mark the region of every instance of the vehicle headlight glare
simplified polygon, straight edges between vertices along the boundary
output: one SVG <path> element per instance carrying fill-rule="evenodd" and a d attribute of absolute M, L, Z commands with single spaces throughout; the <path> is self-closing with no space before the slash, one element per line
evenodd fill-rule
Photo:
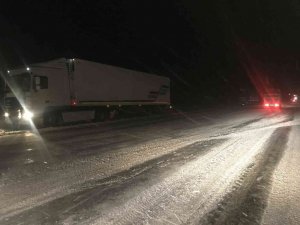
<path fill-rule="evenodd" d="M 8 118 L 9 117 L 9 113 L 7 112 L 5 112 L 4 115 L 4 117 Z"/>
<path fill-rule="evenodd" d="M 21 111 L 19 109 L 18 114 L 18 118 L 21 119 L 22 117 Z"/>
<path fill-rule="evenodd" d="M 23 118 L 26 120 L 31 120 L 33 117 L 34 116 L 32 112 L 28 111 L 25 111 L 23 114 Z"/>

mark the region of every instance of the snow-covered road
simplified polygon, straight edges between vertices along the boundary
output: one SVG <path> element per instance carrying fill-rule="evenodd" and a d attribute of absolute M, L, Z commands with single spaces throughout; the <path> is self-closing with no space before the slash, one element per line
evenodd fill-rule
<path fill-rule="evenodd" d="M 262 224 L 266 225 L 271 224 L 283 224 L 296 225 L 300 224 L 300 206 L 299 208 L 300 200 L 300 139 L 300 127 L 298 123 L 296 126 L 292 126 L 291 131 L 285 152 L 282 159 L 279 164 L 274 173 L 274 178 L 271 187 L 267 209 L 266 209 Z M 300 121 L 300 114 L 296 114 L 294 120 L 295 121 Z"/>
<path fill-rule="evenodd" d="M 296 169 L 299 156 L 300 141 L 296 139 L 300 132 L 299 123 L 300 110 L 290 109 L 274 112 L 267 112 L 261 109 L 238 109 L 181 113 L 169 116 L 159 116 L 107 123 L 93 124 L 55 129 L 45 129 L 40 131 L 0 136 L 0 224 L 260 224 L 277 224 L 274 215 L 286 214 L 280 217 L 284 221 L 292 221 L 294 225 L 300 223 L 298 211 L 296 206 L 300 181 L 296 171 L 288 173 L 286 171 Z M 291 182 L 291 190 L 287 190 Z M 294 219 L 289 220 L 283 216 Z M 286 209 L 281 209 L 284 204 Z"/>

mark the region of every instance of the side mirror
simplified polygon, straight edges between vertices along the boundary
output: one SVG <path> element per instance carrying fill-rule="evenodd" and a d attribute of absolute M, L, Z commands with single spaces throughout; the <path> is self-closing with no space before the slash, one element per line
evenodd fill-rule
<path fill-rule="evenodd" d="M 40 77 L 36 76 L 35 78 L 34 76 L 34 90 L 36 91 L 42 89 L 40 88 L 40 84 L 41 82 Z"/>

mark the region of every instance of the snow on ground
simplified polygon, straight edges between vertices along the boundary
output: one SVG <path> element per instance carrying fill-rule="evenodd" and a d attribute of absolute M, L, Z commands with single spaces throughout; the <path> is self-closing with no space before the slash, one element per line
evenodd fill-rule
<path fill-rule="evenodd" d="M 24 172 L 16 175 L 20 170 L 11 170 L 4 175 L 7 179 L 1 189 L 6 195 L 2 196 L 1 201 L 4 208 L 0 208 L 1 215 L 6 215 L 14 214 L 22 210 L 41 204 L 64 195 L 68 193 L 76 191 L 75 187 L 90 180 L 97 179 L 102 179 L 111 175 L 127 169 L 133 166 L 163 155 L 200 140 L 215 132 L 214 126 L 204 130 L 200 127 L 195 127 L 192 123 L 181 120 L 177 122 L 157 123 L 147 127 L 143 124 L 141 127 L 123 130 L 112 129 L 102 133 L 96 133 L 97 129 L 92 131 L 88 129 L 81 130 L 74 138 L 68 137 L 70 133 L 64 132 L 59 135 L 56 133 L 49 133 L 50 138 L 56 139 L 54 143 L 45 141 L 46 147 L 51 151 L 65 151 L 71 149 L 75 154 L 78 150 L 83 154 L 87 154 L 95 148 L 103 149 L 96 156 L 92 155 L 86 158 L 81 157 L 73 159 L 67 159 L 60 163 L 50 166 L 46 169 L 43 167 L 35 171 L 35 167 L 26 171 L 28 175 L 24 177 Z M 126 139 L 120 145 L 112 146 L 123 138 Z M 38 137 L 34 136 L 29 138 L 38 142 Z M 46 151 L 43 146 L 39 146 L 39 151 Z M 223 123 L 231 125 L 232 122 L 226 120 Z M 14 184 L 17 182 L 23 184 L 20 186 Z M 114 151 L 109 149 L 116 147 Z M 34 195 L 30 194 L 34 189 Z M 11 142 L 7 143 L 10 147 Z M 128 127 L 127 123 L 124 128 Z M 172 136 L 176 134 L 175 138 Z"/>
<path fill-rule="evenodd" d="M 269 113 L 259 110 L 243 110 L 211 113 L 198 112 L 181 114 L 171 118 L 165 117 L 120 121 L 115 123 L 86 125 L 44 130 L 41 134 L 27 133 L 0 137 L 0 152 L 2 159 L 0 166 L 1 177 L 0 182 L 0 221 L 8 221 L 4 224 L 22 221 L 26 224 L 52 224 L 47 219 L 72 224 L 84 222 L 98 224 L 125 223 L 147 224 L 170 223 L 179 224 L 184 222 L 194 224 L 203 216 L 216 208 L 224 196 L 243 185 L 244 181 L 240 176 L 257 165 L 258 159 L 273 132 L 279 127 L 290 126 L 293 118 L 289 113 Z M 221 141 L 219 146 L 207 144 Z M 176 156 L 180 162 L 173 162 Z M 71 213 L 76 210 L 76 216 Z"/>
<path fill-rule="evenodd" d="M 300 124 L 292 127 L 292 129 L 287 147 L 284 155 L 275 172 L 273 176 L 273 181 L 272 186 L 269 197 L 268 206 L 266 209 L 262 224 L 264 225 L 279 224 L 297 225 L 300 224 L 300 206 L 299 208 L 300 200 L 300 141 L 299 137 L 300 131 Z M 299 116 L 298 114 L 296 120 L 299 121 Z"/>
<path fill-rule="evenodd" d="M 218 147 L 212 149 L 205 155 L 197 158 L 189 163 L 177 168 L 170 174 L 159 183 L 145 188 L 136 187 L 131 191 L 137 194 L 128 194 L 132 197 L 124 204 L 118 204 L 117 200 L 113 210 L 109 208 L 101 210 L 101 217 L 92 224 L 125 224 L 129 223 L 142 224 L 163 224 L 168 223 L 172 224 L 181 223 L 189 223 L 196 224 L 199 219 L 212 210 L 219 203 L 226 193 L 231 192 L 231 188 L 236 180 L 245 169 L 253 162 L 253 158 L 261 151 L 262 146 L 273 131 L 263 132 L 257 134 L 250 134 L 246 136 L 230 140 Z M 139 192 L 135 190 L 145 189 Z M 196 221 L 191 222 L 194 218 Z M 119 197 L 123 200 L 123 196 Z M 259 135 L 259 140 L 256 135 Z M 91 223 L 88 220 L 87 224 Z"/>

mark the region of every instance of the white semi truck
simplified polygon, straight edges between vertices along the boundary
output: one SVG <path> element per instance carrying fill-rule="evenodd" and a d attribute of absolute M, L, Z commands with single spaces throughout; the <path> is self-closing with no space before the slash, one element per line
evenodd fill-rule
<path fill-rule="evenodd" d="M 76 112 L 93 111 L 94 120 L 103 120 L 113 112 L 135 108 L 144 107 L 149 108 L 166 107 L 170 106 L 170 80 L 166 77 L 131 70 L 80 59 L 71 59 L 61 58 L 45 62 L 29 65 L 26 67 L 7 71 L 6 78 L 6 85 L 4 103 L 6 121 L 40 121 L 47 125 L 54 125 L 63 121 L 63 114 L 67 112 Z"/>

